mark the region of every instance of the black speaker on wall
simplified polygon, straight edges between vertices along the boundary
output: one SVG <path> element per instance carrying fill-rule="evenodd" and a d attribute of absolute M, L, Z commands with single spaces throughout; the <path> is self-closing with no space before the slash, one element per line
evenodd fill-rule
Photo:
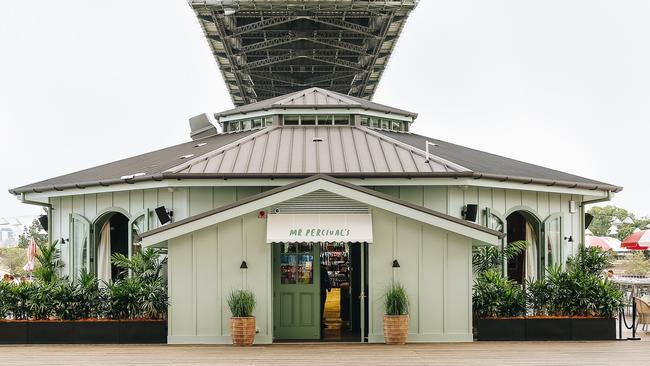
<path fill-rule="evenodd" d="M 465 220 L 473 222 L 475 222 L 477 217 L 478 205 L 476 204 L 467 204 L 464 209 L 462 213 Z"/>
<path fill-rule="evenodd" d="M 38 219 L 39 222 L 44 231 L 48 232 L 49 227 L 48 226 L 48 216 L 46 215 L 40 215 Z"/>
<path fill-rule="evenodd" d="M 162 226 L 163 225 L 171 221 L 171 210 L 169 213 L 166 209 L 164 205 L 159 207 L 155 208 L 155 212 L 160 222 Z"/>

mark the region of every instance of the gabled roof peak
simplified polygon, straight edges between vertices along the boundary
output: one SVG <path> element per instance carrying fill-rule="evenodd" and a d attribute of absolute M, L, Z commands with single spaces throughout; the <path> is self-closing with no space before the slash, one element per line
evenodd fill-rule
<path fill-rule="evenodd" d="M 317 87 L 312 87 L 273 98 L 239 107 L 219 113 L 215 114 L 215 117 L 225 117 L 273 109 L 310 108 L 320 109 L 337 108 L 354 108 L 404 116 L 414 118 L 418 117 L 416 113 L 376 103 L 363 99 Z"/>

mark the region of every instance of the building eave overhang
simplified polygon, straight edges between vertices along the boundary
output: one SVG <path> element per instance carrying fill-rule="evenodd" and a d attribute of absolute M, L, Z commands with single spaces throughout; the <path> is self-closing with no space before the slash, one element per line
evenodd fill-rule
<path fill-rule="evenodd" d="M 377 207 L 395 212 L 399 210 L 401 215 L 430 224 L 455 233 L 469 237 L 476 241 L 493 245 L 497 245 L 499 239 L 505 237 L 503 233 L 417 205 L 399 199 L 389 195 L 340 180 L 327 175 L 317 174 L 301 180 L 254 195 L 224 206 L 146 232 L 141 235 L 142 245 L 146 247 L 157 244 L 250 212 L 267 207 L 273 204 L 317 190 L 324 189 L 343 196 Z"/>
<path fill-rule="evenodd" d="M 41 186 L 10 189 L 9 193 L 16 195 L 23 193 L 42 193 L 50 191 L 62 191 L 70 189 L 82 189 L 100 186 L 110 186 L 120 184 L 133 184 L 144 182 L 170 180 L 232 179 L 301 179 L 309 177 L 316 173 L 260 173 L 238 174 L 220 173 L 216 174 L 196 173 L 162 173 L 158 174 L 135 177 L 131 179 L 110 179 L 58 185 Z M 468 171 L 466 172 L 434 172 L 392 173 L 388 172 L 372 173 L 328 173 L 328 176 L 338 178 L 361 179 L 386 178 L 400 178 L 404 179 L 421 178 L 467 178 L 492 180 L 500 182 L 508 182 L 524 184 L 534 184 L 567 188 L 617 193 L 622 191 L 623 187 L 613 185 L 581 183 L 564 181 L 480 173 Z"/>

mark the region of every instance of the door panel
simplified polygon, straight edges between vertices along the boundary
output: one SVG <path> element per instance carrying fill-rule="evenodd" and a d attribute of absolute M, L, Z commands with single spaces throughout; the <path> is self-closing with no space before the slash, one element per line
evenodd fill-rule
<path fill-rule="evenodd" d="M 314 313 L 313 311 L 315 299 L 314 298 L 314 294 L 308 293 L 300 293 L 299 309 L 300 313 L 300 326 L 309 327 L 315 325 Z"/>
<path fill-rule="evenodd" d="M 291 244 L 287 243 L 275 243 L 273 250 L 273 280 L 274 302 L 274 338 L 279 339 L 320 339 L 320 285 L 319 245 L 306 243 Z"/>
<path fill-rule="evenodd" d="M 290 293 L 282 293 L 278 295 L 280 296 L 279 308 L 275 310 L 280 311 L 280 322 L 279 322 L 282 327 L 289 327 L 293 326 L 294 322 L 294 294 Z"/>

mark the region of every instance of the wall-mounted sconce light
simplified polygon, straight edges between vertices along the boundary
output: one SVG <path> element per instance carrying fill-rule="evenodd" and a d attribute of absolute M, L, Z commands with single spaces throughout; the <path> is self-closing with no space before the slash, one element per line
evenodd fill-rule
<path fill-rule="evenodd" d="M 59 242 L 59 244 L 65 244 L 67 243 L 66 239 L 62 238 L 61 238 Z"/>
<path fill-rule="evenodd" d="M 243 260 L 240 266 L 240 269 L 248 269 L 247 263 L 244 259 L 244 262 Z"/>
<path fill-rule="evenodd" d="M 396 259 L 394 260 L 393 260 L 392 264 L 392 268 L 400 268 L 400 265 L 397 259 Z"/>
<path fill-rule="evenodd" d="M 577 206 L 576 201 L 570 200 L 569 203 L 569 213 L 573 214 L 577 212 Z"/>
<path fill-rule="evenodd" d="M 572 237 L 573 236 L 568 236 L 570 237 L 565 237 L 563 238 L 569 242 L 569 243 L 573 243 L 574 241 Z"/>
<path fill-rule="evenodd" d="M 156 208 L 155 207 L 155 212 L 158 218 L 161 225 L 163 225 L 169 222 L 171 222 L 171 218 L 173 217 L 173 213 L 171 210 L 169 211 L 164 207 L 166 206 L 161 206 Z"/>

